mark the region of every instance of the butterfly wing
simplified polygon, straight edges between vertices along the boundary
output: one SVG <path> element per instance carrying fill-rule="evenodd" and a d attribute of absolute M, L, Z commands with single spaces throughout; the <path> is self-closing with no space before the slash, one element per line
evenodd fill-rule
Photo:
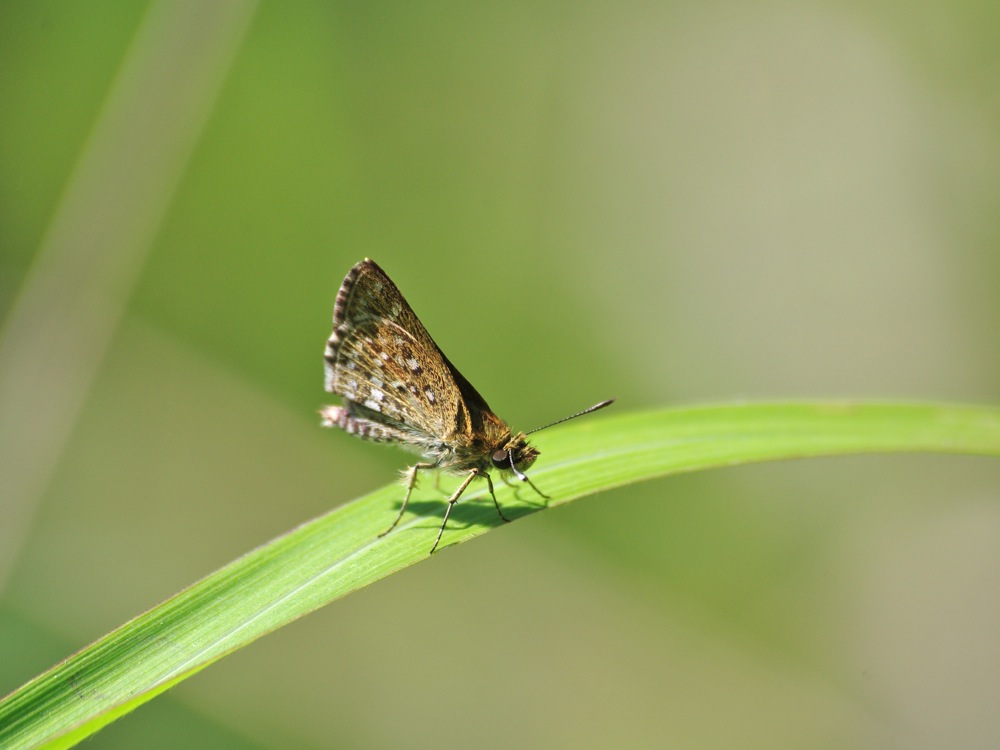
<path fill-rule="evenodd" d="M 326 390 L 343 396 L 349 409 L 358 416 L 392 427 L 426 445 L 436 442 L 452 442 L 457 435 L 468 434 L 483 412 L 496 419 L 483 399 L 450 363 L 434 342 L 395 285 L 378 265 L 367 258 L 351 269 L 338 293 L 333 316 L 334 330 L 326 346 L 325 358 Z"/>

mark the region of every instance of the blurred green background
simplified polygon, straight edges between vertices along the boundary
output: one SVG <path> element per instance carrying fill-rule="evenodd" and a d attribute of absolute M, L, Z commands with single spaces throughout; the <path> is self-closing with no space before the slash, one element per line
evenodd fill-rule
<path fill-rule="evenodd" d="M 257 544 L 393 478 L 410 457 L 319 428 L 323 348 L 338 283 L 354 262 L 370 255 L 391 274 L 443 349 L 505 419 L 526 430 L 613 395 L 620 410 L 708 401 L 826 396 L 1000 402 L 1000 6 L 987 3 L 588 3 L 58 2 L 0 3 L 0 476 L 0 694 Z M 528 519 L 385 580 L 227 658 L 95 736 L 88 748 L 491 747 L 992 748 L 1000 741 L 1000 465 L 985 458 L 879 456 L 732 469 L 627 488 Z"/>

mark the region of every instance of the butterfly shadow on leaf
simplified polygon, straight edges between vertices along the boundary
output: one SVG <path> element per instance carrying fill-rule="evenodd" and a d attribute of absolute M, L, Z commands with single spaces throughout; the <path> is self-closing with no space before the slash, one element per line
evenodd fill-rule
<path fill-rule="evenodd" d="M 484 482 L 481 487 L 470 488 L 453 507 L 448 519 L 447 529 L 468 529 L 475 526 L 493 528 L 506 525 L 504 520 L 499 516 Z M 447 501 L 455 489 L 448 486 L 453 477 L 441 480 L 441 487 L 414 488 L 413 495 L 406 508 L 410 523 L 417 522 L 422 529 L 424 523 L 418 523 L 426 518 L 429 527 L 439 528 L 447 506 Z M 511 483 L 505 487 L 497 482 L 496 490 L 499 502 L 505 516 L 511 522 L 546 509 L 549 503 L 543 498 L 530 498 L 531 490 Z M 391 511 L 398 513 L 402 504 L 401 500 L 392 504 Z M 523 489 L 528 489 L 528 494 L 523 493 Z"/>

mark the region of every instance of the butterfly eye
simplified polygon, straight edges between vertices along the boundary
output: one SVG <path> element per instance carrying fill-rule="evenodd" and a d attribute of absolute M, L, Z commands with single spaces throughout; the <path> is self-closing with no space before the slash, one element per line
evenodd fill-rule
<path fill-rule="evenodd" d="M 491 459 L 495 467 L 499 469 L 509 469 L 510 467 L 508 455 L 507 451 L 503 449 L 499 449 L 493 453 Z"/>

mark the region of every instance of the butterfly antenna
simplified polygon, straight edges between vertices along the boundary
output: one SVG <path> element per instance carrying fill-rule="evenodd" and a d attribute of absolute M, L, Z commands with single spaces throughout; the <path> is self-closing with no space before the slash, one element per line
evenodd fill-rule
<path fill-rule="evenodd" d="M 599 403 L 570 416 L 558 420 L 544 426 L 529 431 L 524 434 L 531 434 L 539 431 L 601 409 L 612 404 L 616 399 L 612 398 Z M 516 469 L 514 473 L 519 474 Z"/>

